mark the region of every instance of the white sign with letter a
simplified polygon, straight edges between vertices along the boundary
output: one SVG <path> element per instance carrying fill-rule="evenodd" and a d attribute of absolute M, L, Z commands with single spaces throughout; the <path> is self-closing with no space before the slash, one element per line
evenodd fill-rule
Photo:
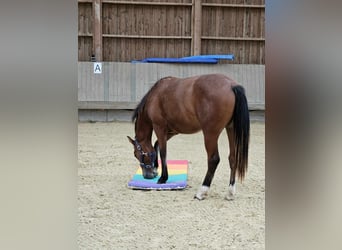
<path fill-rule="evenodd" d="M 102 63 L 97 62 L 95 63 L 94 64 L 94 74 L 101 74 L 102 72 Z"/>

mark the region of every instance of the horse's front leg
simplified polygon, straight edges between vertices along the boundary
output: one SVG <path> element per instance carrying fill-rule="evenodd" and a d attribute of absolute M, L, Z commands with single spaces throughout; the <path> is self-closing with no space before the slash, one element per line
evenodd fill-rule
<path fill-rule="evenodd" d="M 159 149 L 158 141 L 156 141 L 154 145 L 154 149 L 156 153 L 156 157 L 154 163 L 154 165 L 157 169 L 159 165 L 158 161 L 158 157 Z"/>
<path fill-rule="evenodd" d="M 168 179 L 168 172 L 166 160 L 166 141 L 163 146 L 163 144 L 159 142 L 159 146 L 161 162 L 162 166 L 161 176 L 158 181 L 158 184 L 165 184 Z"/>
<path fill-rule="evenodd" d="M 166 158 L 167 154 L 167 141 L 168 137 L 164 130 L 159 127 L 155 126 L 154 129 L 155 133 L 157 137 L 157 141 L 155 144 L 155 146 L 159 147 L 159 153 L 160 155 L 162 168 L 161 169 L 161 176 L 158 181 L 157 183 L 160 184 L 165 184 L 168 179 L 167 160 Z"/>

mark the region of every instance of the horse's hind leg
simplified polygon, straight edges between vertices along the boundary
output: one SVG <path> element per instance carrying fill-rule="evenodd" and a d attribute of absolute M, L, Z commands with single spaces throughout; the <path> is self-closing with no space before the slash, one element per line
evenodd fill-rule
<path fill-rule="evenodd" d="M 218 164 L 220 160 L 217 141 L 219 135 L 212 135 L 204 134 L 205 144 L 208 160 L 208 169 L 204 180 L 201 187 L 199 189 L 194 198 L 196 198 L 200 200 L 204 199 L 207 195 Z"/>
<path fill-rule="evenodd" d="M 229 156 L 229 162 L 231 171 L 230 174 L 230 180 L 228 189 L 228 193 L 226 197 L 227 200 L 233 200 L 236 191 L 235 186 L 236 167 L 235 152 L 235 136 L 233 124 L 231 124 L 226 126 L 226 130 L 228 135 L 229 145 L 229 151 L 230 149 Z"/>

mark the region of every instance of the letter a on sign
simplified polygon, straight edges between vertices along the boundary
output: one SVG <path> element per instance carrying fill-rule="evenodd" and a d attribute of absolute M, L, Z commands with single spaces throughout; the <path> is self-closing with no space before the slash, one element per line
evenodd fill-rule
<path fill-rule="evenodd" d="M 94 74 L 101 74 L 102 72 L 102 63 L 100 63 L 96 62 L 98 63 L 94 63 Z"/>

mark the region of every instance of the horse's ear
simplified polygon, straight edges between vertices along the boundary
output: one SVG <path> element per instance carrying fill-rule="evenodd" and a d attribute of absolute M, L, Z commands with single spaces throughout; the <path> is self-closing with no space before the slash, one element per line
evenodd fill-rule
<path fill-rule="evenodd" d="M 134 141 L 131 137 L 127 136 L 128 139 L 130 143 L 134 145 Z"/>

